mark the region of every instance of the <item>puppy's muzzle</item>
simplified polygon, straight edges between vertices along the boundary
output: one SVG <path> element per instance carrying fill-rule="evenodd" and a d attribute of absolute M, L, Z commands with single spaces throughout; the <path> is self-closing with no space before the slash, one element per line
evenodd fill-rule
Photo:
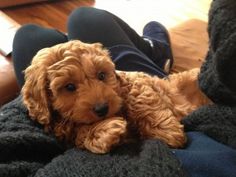
<path fill-rule="evenodd" d="M 106 116 L 108 112 L 109 108 L 108 104 L 106 103 L 102 103 L 104 104 L 96 104 L 93 109 L 94 113 L 99 117 L 101 117 L 101 118 Z"/>

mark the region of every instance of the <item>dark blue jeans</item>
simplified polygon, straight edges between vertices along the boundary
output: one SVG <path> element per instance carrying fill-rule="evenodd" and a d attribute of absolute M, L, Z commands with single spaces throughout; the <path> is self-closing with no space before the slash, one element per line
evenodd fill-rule
<path fill-rule="evenodd" d="M 185 149 L 173 149 L 172 151 L 180 160 L 184 168 L 191 177 L 236 177 L 236 150 L 222 144 L 199 132 L 187 132 L 188 139 L 188 143 Z"/>

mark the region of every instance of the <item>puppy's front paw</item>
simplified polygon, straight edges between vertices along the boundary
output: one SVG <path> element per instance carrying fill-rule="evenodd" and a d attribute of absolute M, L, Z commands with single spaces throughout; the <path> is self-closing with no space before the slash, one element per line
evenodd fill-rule
<path fill-rule="evenodd" d="M 84 146 L 89 150 L 94 153 L 100 153 L 100 154 L 109 152 L 113 146 L 119 144 L 121 139 L 125 134 L 127 130 L 127 121 L 120 117 L 115 117 L 113 118 L 107 119 L 96 124 L 90 131 L 87 137 L 84 142 Z"/>

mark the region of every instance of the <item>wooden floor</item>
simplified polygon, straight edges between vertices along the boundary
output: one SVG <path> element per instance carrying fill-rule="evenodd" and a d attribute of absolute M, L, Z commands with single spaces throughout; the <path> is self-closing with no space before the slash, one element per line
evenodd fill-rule
<path fill-rule="evenodd" d="M 115 14 L 124 20 L 129 24 L 139 33 L 141 33 L 142 28 L 148 21 L 153 20 L 159 21 L 167 27 L 170 28 L 183 22 L 189 19 L 193 19 L 193 18 L 202 20 L 207 21 L 209 7 L 212 0 L 114 0 L 59 0 L 59 1 L 36 3 L 31 5 L 27 5 L 4 9 L 2 11 L 20 24 L 31 23 L 35 23 L 43 26 L 56 28 L 64 32 L 66 31 L 66 21 L 68 16 L 71 12 L 73 10 L 80 6 L 93 6 L 107 10 Z"/>
<path fill-rule="evenodd" d="M 93 0 L 60 0 L 58 1 L 48 2 L 44 2 L 27 5 L 20 6 L 3 9 L 2 10 L 4 13 L 13 19 L 20 24 L 33 23 L 41 25 L 47 27 L 55 28 L 64 32 L 66 32 L 66 23 L 68 15 L 75 9 L 81 6 L 91 6 L 95 5 Z"/>

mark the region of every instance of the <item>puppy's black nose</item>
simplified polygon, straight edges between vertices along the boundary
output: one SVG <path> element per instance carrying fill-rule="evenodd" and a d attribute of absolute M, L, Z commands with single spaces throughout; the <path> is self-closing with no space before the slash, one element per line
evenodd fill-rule
<path fill-rule="evenodd" d="M 109 107 L 107 103 L 103 103 L 105 104 L 96 104 L 93 109 L 93 110 L 97 116 L 102 117 L 103 117 L 108 113 Z"/>

